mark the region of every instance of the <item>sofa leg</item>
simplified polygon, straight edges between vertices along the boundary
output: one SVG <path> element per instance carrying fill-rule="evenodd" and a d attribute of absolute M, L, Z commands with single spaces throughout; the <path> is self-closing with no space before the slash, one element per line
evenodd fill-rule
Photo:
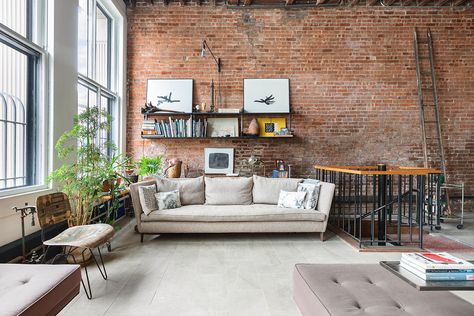
<path fill-rule="evenodd" d="M 320 232 L 320 238 L 321 242 L 324 242 L 324 232 Z"/>
<path fill-rule="evenodd" d="M 140 242 L 143 243 L 144 239 L 144 234 L 140 234 Z"/>

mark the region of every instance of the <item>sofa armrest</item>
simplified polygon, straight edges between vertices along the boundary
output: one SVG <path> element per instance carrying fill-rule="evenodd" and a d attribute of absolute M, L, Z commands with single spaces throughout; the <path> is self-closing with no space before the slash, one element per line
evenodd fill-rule
<path fill-rule="evenodd" d="M 328 220 L 334 194 L 335 190 L 335 184 L 326 182 L 321 182 L 321 187 L 317 206 L 317 210 L 325 214 L 326 216 L 326 221 Z"/>
<path fill-rule="evenodd" d="M 141 204 L 139 196 L 139 187 L 144 186 L 156 184 L 156 180 L 146 180 L 148 181 L 137 182 L 139 183 L 134 183 L 130 185 L 130 193 L 135 216 L 137 222 L 138 230 L 140 230 L 141 222 L 142 207 Z"/>

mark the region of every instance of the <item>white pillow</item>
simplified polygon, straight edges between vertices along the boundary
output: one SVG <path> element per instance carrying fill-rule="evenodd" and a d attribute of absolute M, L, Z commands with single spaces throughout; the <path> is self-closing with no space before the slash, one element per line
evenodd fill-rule
<path fill-rule="evenodd" d="M 283 208 L 303 208 L 303 204 L 307 193 L 305 192 L 290 192 L 282 190 L 281 190 L 279 195 L 278 206 L 278 207 Z"/>
<path fill-rule="evenodd" d="M 155 194 L 156 204 L 157 202 L 158 208 L 159 210 L 172 209 L 178 208 L 181 207 L 180 197 L 179 190 L 173 190 L 175 191 L 163 192 L 159 192 Z"/>
<path fill-rule="evenodd" d="M 299 183 L 297 189 L 298 192 L 305 192 L 307 193 L 303 204 L 303 208 L 306 209 L 316 209 L 317 203 L 318 202 L 321 185 L 319 184 L 314 184 L 308 183 L 302 182 L 304 183 Z"/>
<path fill-rule="evenodd" d="M 145 186 L 140 186 L 138 189 L 139 198 L 143 213 L 148 216 L 150 213 L 158 208 L 156 200 L 154 195 L 155 195 L 157 191 L 156 186 L 155 184 L 151 185 Z"/>

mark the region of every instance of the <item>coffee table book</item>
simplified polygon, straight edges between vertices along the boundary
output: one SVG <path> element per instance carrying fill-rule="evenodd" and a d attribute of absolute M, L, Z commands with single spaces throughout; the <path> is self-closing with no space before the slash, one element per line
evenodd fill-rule
<path fill-rule="evenodd" d="M 430 281 L 424 280 L 407 270 L 400 267 L 400 261 L 381 261 L 380 265 L 398 277 L 417 289 L 421 291 L 474 291 L 474 281 Z M 474 263 L 474 261 L 470 261 L 468 262 Z"/>

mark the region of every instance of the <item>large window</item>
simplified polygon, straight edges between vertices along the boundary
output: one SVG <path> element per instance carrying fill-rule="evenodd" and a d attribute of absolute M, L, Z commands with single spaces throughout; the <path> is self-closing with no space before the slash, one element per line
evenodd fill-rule
<path fill-rule="evenodd" d="M 102 132 L 100 142 L 110 141 L 116 142 L 117 134 L 118 120 L 117 116 L 118 110 L 118 102 L 116 94 L 117 86 L 115 75 L 112 71 L 116 62 L 115 54 L 113 54 L 116 49 L 113 38 L 114 32 L 114 20 L 101 4 L 98 0 L 79 0 L 78 56 L 78 69 L 79 73 L 78 88 L 78 112 L 80 113 L 89 107 L 98 105 L 112 116 L 112 130 L 107 132 Z"/>
<path fill-rule="evenodd" d="M 35 34 L 38 32 L 36 14 L 41 2 L 33 0 L 0 0 L 0 191 L 42 184 L 44 183 L 44 148 L 40 146 L 44 125 L 44 121 L 42 116 L 43 106 L 41 91 L 45 89 L 43 77 L 44 52 L 37 42 L 41 34 Z"/>

